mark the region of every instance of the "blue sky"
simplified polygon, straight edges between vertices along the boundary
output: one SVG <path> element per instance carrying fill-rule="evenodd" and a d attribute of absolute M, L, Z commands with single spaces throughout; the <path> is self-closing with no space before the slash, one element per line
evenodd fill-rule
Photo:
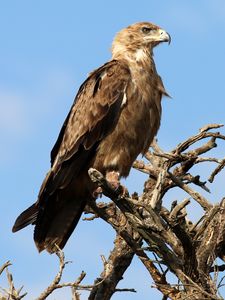
<path fill-rule="evenodd" d="M 0 238 L 1 248 L 0 265 L 9 259 L 13 262 L 12 271 L 17 285 L 24 285 L 30 296 L 26 299 L 33 299 L 49 283 L 56 272 L 58 266 L 56 258 L 45 253 L 38 255 L 32 239 L 33 228 L 30 227 L 16 234 L 11 234 L 11 227 L 15 218 L 22 210 L 35 201 L 40 185 L 49 167 L 49 154 L 78 88 L 88 73 L 110 59 L 110 46 L 115 33 L 125 26 L 138 21 L 150 21 L 159 25 L 172 35 L 172 45 L 161 45 L 155 49 L 155 59 L 158 71 L 162 77 L 166 88 L 173 100 L 163 100 L 163 114 L 162 123 L 158 136 L 161 147 L 168 150 L 207 123 L 224 123 L 225 102 L 225 4 L 224 0 L 192 0 L 186 1 L 174 0 L 140 1 L 116 0 L 108 2 L 102 0 L 88 1 L 23 1 L 13 1 L 9 0 L 0 2 L 0 35 L 1 39 L 0 54 L 0 135 L 1 139 L 0 156 L 1 202 L 0 215 Z M 87 273 L 86 283 L 92 283 L 93 278 L 97 277 L 102 268 L 100 254 L 107 256 L 112 247 L 113 231 L 100 220 L 93 223 L 81 222 L 65 248 L 65 256 L 74 263 L 69 265 L 65 273 L 65 280 L 72 280 L 84 269 Z M 161 295 L 150 287 L 152 283 L 141 264 L 137 260 L 125 276 L 126 280 L 119 286 L 136 288 L 139 294 L 115 295 L 112 299 L 141 299 L 149 297 L 161 300 Z M 132 172 L 126 184 L 130 190 L 141 191 L 143 181 L 145 177 Z M 224 180 L 224 174 L 217 179 L 217 187 L 211 197 L 218 202 L 224 193 L 221 184 Z M 48 299 L 69 299 L 69 293 L 63 292 L 54 295 Z M 218 155 L 224 156 L 223 150 L 218 150 Z M 6 284 L 0 277 L 0 286 Z M 87 298 L 87 294 L 83 293 L 82 300 Z M 175 192 L 170 198 L 177 197 Z"/>

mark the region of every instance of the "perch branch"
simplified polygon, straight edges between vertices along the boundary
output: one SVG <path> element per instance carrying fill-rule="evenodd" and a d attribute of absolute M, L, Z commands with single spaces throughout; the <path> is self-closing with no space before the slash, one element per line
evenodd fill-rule
<path fill-rule="evenodd" d="M 122 278 L 124 273 L 131 263 L 134 255 L 134 253 L 123 239 L 118 235 L 117 236 L 114 242 L 114 249 L 112 250 L 108 259 L 103 258 L 104 269 L 100 277 L 95 280 L 95 284 L 100 283 L 91 290 L 88 300 L 99 300 L 103 299 L 106 300 L 110 299 L 114 292 L 120 291 L 126 292 L 124 291 L 133 292 L 137 292 L 133 289 L 116 289 L 117 284 Z"/>

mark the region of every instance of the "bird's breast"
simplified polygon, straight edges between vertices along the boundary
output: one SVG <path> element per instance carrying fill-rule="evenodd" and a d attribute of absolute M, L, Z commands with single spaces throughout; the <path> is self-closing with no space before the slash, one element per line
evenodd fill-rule
<path fill-rule="evenodd" d="M 93 163 L 93 167 L 105 173 L 108 170 L 115 170 L 125 177 L 129 174 L 130 169 L 134 161 L 139 154 L 147 151 L 153 139 L 156 134 L 160 124 L 161 110 L 161 93 L 154 89 L 155 88 L 146 82 L 140 85 L 135 83 L 129 85 L 126 91 L 126 102 L 122 109 L 120 117 L 113 131 L 106 137 L 102 140 L 99 146 Z"/>

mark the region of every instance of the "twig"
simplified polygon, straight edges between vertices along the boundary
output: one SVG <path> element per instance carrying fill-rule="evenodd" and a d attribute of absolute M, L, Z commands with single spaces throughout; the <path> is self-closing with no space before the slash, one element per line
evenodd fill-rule
<path fill-rule="evenodd" d="M 215 177 L 225 166 L 225 158 L 220 161 L 222 162 L 220 162 L 218 167 L 213 171 L 208 180 L 211 184 L 213 182 Z"/>
<path fill-rule="evenodd" d="M 155 170 L 150 164 L 146 164 L 142 161 L 140 161 L 136 160 L 133 164 L 133 168 L 134 168 L 146 174 L 151 174 L 151 175 L 155 174 Z"/>
<path fill-rule="evenodd" d="M 10 261 L 8 261 L 2 265 L 0 269 L 0 276 L 2 273 L 8 266 L 12 265 Z"/>
<path fill-rule="evenodd" d="M 186 207 L 190 202 L 190 198 L 186 198 L 188 199 L 184 199 L 181 203 L 176 205 L 173 209 L 170 214 L 170 218 L 172 219 L 176 219 L 178 216 L 178 215 L 184 207 Z"/>
<path fill-rule="evenodd" d="M 210 273 L 213 272 L 215 272 L 215 270 L 219 272 L 221 272 L 225 271 L 225 264 L 221 265 L 216 265 L 211 267 L 210 269 Z"/>
<path fill-rule="evenodd" d="M 224 126 L 224 124 L 208 124 L 199 129 L 200 132 L 204 132 L 208 131 L 212 129 L 215 129 L 220 128 Z"/>
<path fill-rule="evenodd" d="M 220 298 L 219 298 L 216 296 L 209 293 L 204 290 L 196 283 L 189 277 L 185 274 L 182 271 L 183 275 L 190 284 L 198 290 L 200 294 L 205 295 L 207 297 L 209 297 L 209 299 L 214 300 L 212 299 L 217 300 L 224 300 Z"/>
<path fill-rule="evenodd" d="M 195 200 L 201 205 L 204 210 L 209 210 L 212 206 L 208 200 L 197 192 L 192 190 L 189 186 L 184 183 L 178 178 L 174 176 L 171 172 L 168 172 L 169 175 L 176 185 L 177 185 L 185 191 Z"/>
<path fill-rule="evenodd" d="M 192 145 L 198 141 L 202 139 L 211 137 L 218 138 L 224 140 L 225 140 L 225 136 L 220 134 L 221 133 L 215 132 L 217 133 L 212 132 L 200 131 L 200 133 L 196 135 L 191 137 L 185 141 L 179 144 L 172 152 L 178 154 L 186 150 Z"/>
<path fill-rule="evenodd" d="M 94 215 L 90 217 L 85 217 L 81 219 L 84 221 L 92 221 L 100 217 L 98 216 L 94 214 Z"/>
<path fill-rule="evenodd" d="M 65 262 L 65 257 L 63 251 L 57 247 L 57 245 L 55 246 L 59 249 L 58 250 L 56 253 L 57 257 L 58 256 L 60 264 L 59 271 L 55 277 L 53 281 L 41 294 L 36 300 L 44 300 L 55 290 L 64 287 L 71 287 L 75 289 L 86 289 L 88 290 L 94 286 L 91 285 L 81 286 L 80 283 L 84 278 L 86 275 L 86 273 L 82 271 L 80 275 L 76 281 L 74 282 L 64 283 L 60 284 L 61 279 L 62 277 L 63 271 L 67 263 L 68 264 L 70 262 L 66 261 Z"/>
<path fill-rule="evenodd" d="M 150 204 L 153 209 L 157 207 L 159 209 L 161 205 L 161 201 L 163 193 L 162 194 L 162 190 L 165 178 L 167 174 L 167 167 L 165 162 L 165 166 L 162 170 L 158 175 L 158 177 L 154 190 L 153 190 L 151 199 Z"/>
<path fill-rule="evenodd" d="M 17 290 L 14 285 L 13 278 L 12 274 L 9 272 L 6 266 L 7 265 L 11 265 L 11 263 L 10 262 L 6 262 L 8 263 L 4 264 L 6 270 L 7 278 L 9 286 L 8 290 L 2 288 L 2 289 L 5 293 L 7 295 L 7 299 L 10 300 L 20 300 L 26 296 L 28 294 L 26 293 L 22 294 L 22 295 L 20 294 L 23 288 L 23 286 Z M 4 300 L 4 298 L 2 299 Z"/>

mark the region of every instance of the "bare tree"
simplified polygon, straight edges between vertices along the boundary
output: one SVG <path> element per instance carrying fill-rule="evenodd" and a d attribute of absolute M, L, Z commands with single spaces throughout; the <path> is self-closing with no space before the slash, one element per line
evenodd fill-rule
<path fill-rule="evenodd" d="M 218 274 L 225 270 L 225 246 L 225 198 L 211 202 L 204 195 L 210 190 L 200 175 L 194 175 L 193 167 L 204 164 L 212 163 L 217 165 L 209 175 L 208 182 L 213 183 L 216 176 L 225 166 L 225 158 L 210 157 L 205 155 L 217 146 L 216 141 L 225 141 L 225 136 L 215 130 L 223 126 L 219 124 L 211 124 L 204 127 L 195 135 L 182 142 L 169 152 L 164 152 L 155 141 L 143 161 L 135 161 L 134 168 L 149 175 L 141 195 L 135 194 L 131 195 L 122 187 L 115 191 L 100 172 L 93 169 L 88 170 L 92 180 L 102 187 L 103 194 L 111 199 L 111 202 L 89 202 L 85 212 L 93 214 L 86 220 L 93 220 L 99 217 L 112 226 L 116 233 L 116 238 L 114 242 L 114 248 L 107 259 L 102 257 L 104 267 L 102 272 L 92 285 L 82 287 L 81 282 L 86 274 L 82 273 L 75 282 L 67 283 L 60 283 L 63 270 L 66 264 L 63 253 L 59 250 L 57 254 L 60 260 L 60 269 L 53 282 L 36 300 L 46 299 L 55 289 L 68 286 L 72 287 L 72 299 L 80 299 L 78 291 L 83 289 L 90 290 L 89 300 L 109 300 L 115 292 L 135 292 L 135 289 L 117 289 L 117 284 L 123 278 L 123 274 L 130 265 L 134 256 L 138 257 L 149 274 L 149 282 L 162 293 L 162 299 L 183 300 L 223 299 L 218 291 L 223 284 L 223 278 Z M 171 207 L 168 207 L 165 195 L 175 187 L 184 191 L 188 197 L 179 201 L 173 201 Z M 191 214 L 188 214 L 186 209 L 192 201 L 201 207 L 203 212 L 198 221 L 193 221 Z M 11 288 L 3 291 L 9 296 L 1 299 L 20 299 L 26 295 L 19 296 L 20 292 L 15 289 L 8 275 Z M 177 279 L 177 282 L 171 282 L 168 273 L 173 273 Z M 221 264 L 217 265 L 217 258 L 221 259 Z M 6 264 L 0 270 L 5 270 Z"/>
<path fill-rule="evenodd" d="M 105 195 L 111 198 L 113 202 L 107 205 L 90 203 L 91 209 L 99 216 L 111 225 L 117 232 L 115 246 L 109 258 L 105 263 L 105 268 L 101 275 L 102 283 L 92 289 L 88 300 L 110 299 L 122 274 L 131 262 L 132 254 L 137 255 L 149 273 L 156 287 L 163 295 L 163 299 L 222 299 L 219 294 L 219 287 L 222 283 L 217 280 L 218 272 L 224 270 L 225 265 L 219 266 L 215 263 L 217 256 L 224 260 L 225 220 L 225 199 L 221 199 L 220 203 L 212 204 L 201 193 L 194 190 L 193 186 L 209 191 L 205 181 L 201 181 L 200 175 L 195 176 L 191 174 L 191 170 L 196 164 L 212 162 L 218 164 L 207 180 L 212 183 L 215 177 L 225 165 L 225 159 L 202 156 L 217 146 L 216 142 L 218 139 L 225 140 L 225 136 L 213 130 L 223 125 L 211 124 L 200 129 L 199 133 L 181 143 L 171 151 L 165 154 L 154 141 L 151 150 L 145 156 L 148 162 L 136 161 L 133 167 L 150 175 L 144 186 L 143 195 L 121 195 L 119 191 L 114 191 L 109 184 L 99 172 L 93 169 L 89 171 L 91 178 L 102 187 Z M 186 192 L 189 197 L 180 202 L 174 201 L 170 209 L 166 208 L 165 195 L 173 187 L 178 187 Z M 193 200 L 204 209 L 200 220 L 193 224 L 187 216 L 186 207 Z M 178 284 L 171 284 L 167 279 L 167 272 L 172 272 L 178 279 Z M 154 254 L 155 260 L 150 258 L 150 254 Z"/>

